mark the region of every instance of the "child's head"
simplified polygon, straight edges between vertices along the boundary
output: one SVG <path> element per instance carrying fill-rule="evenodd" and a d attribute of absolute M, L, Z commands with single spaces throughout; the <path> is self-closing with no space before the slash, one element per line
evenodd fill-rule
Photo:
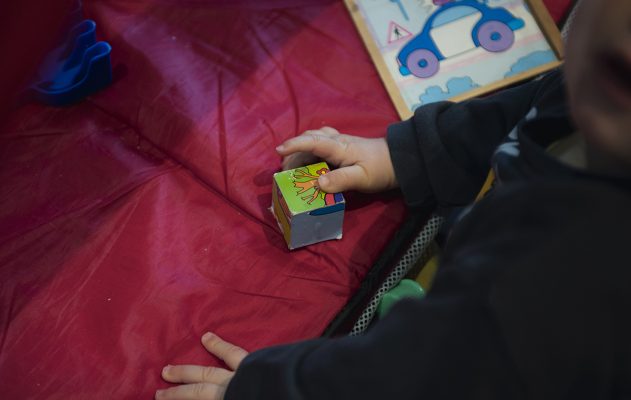
<path fill-rule="evenodd" d="M 580 131 L 584 135 L 589 146 L 595 147 L 598 151 L 626 164 L 631 164 L 631 0 L 583 0 L 572 26 L 567 48 L 566 73 L 572 115 Z"/>

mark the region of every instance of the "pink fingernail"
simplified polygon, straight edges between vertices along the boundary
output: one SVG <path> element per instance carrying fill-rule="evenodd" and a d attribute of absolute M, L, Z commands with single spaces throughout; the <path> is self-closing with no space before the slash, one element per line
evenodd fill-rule
<path fill-rule="evenodd" d="M 163 368 L 162 373 L 164 375 L 168 374 L 168 372 L 170 369 L 171 365 L 168 365 Z"/>
<path fill-rule="evenodd" d="M 279 152 L 283 151 L 284 150 L 284 146 L 282 145 L 280 145 L 276 147 L 276 151 Z"/>
<path fill-rule="evenodd" d="M 320 176 L 318 180 L 318 181 L 321 187 L 323 184 L 324 186 L 328 185 L 329 181 L 329 178 L 325 176 Z"/>
<path fill-rule="evenodd" d="M 202 341 L 205 341 L 203 342 L 210 340 L 214 335 L 213 333 L 209 332 L 205 333 L 202 337 Z"/>
<path fill-rule="evenodd" d="M 163 394 L 163 390 L 157 390 L 155 394 L 155 398 L 158 399 L 162 398 L 164 393 Z"/>

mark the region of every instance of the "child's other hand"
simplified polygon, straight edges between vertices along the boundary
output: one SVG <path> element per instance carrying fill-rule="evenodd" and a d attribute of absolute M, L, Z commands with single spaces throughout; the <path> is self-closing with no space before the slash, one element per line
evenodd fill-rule
<path fill-rule="evenodd" d="M 319 177 L 318 182 L 319 187 L 326 192 L 333 193 L 349 190 L 356 190 L 364 192 L 376 192 L 391 189 L 398 186 L 388 148 L 385 138 L 371 139 L 342 134 L 330 127 L 324 127 L 318 130 L 308 130 L 301 135 L 288 140 L 275 149 L 283 158 L 283 169 L 290 169 L 313 163 L 322 158 L 328 163 L 339 168 Z"/>
<path fill-rule="evenodd" d="M 155 395 L 155 400 L 223 400 L 228 385 L 240 363 L 248 354 L 245 350 L 230 343 L 211 333 L 206 333 L 202 338 L 202 343 L 209 352 L 225 362 L 231 370 L 227 370 L 222 368 L 193 365 L 167 365 L 162 372 L 162 379 L 172 383 L 181 383 L 182 385 L 176 386 L 163 390 L 158 390 Z"/>

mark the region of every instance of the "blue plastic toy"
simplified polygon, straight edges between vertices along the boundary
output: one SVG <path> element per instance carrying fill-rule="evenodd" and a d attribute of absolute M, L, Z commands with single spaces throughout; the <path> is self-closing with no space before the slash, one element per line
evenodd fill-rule
<path fill-rule="evenodd" d="M 110 58 L 111 46 L 106 42 L 96 42 L 96 23 L 91 20 L 84 20 L 70 30 L 65 41 L 48 55 L 39 72 L 38 80 L 31 88 L 34 97 L 38 100 L 49 105 L 60 106 L 74 103 L 109 85 L 112 80 L 112 75 Z"/>

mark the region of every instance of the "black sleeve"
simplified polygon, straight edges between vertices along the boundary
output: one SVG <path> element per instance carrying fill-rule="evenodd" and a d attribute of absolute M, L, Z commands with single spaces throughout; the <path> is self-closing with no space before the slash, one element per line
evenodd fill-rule
<path fill-rule="evenodd" d="M 273 399 L 278 400 L 344 400 L 353 399 L 372 400 L 395 399 L 400 400 L 450 398 L 483 398 L 479 394 L 489 394 L 485 399 L 518 399 L 516 388 L 519 384 L 499 337 L 496 325 L 480 301 L 480 295 L 473 290 L 466 292 L 441 293 L 432 296 L 431 300 L 398 304 L 388 316 L 363 336 L 332 339 L 320 339 L 291 345 L 274 347 L 252 353 L 243 362 L 229 385 L 225 400 Z"/>
<path fill-rule="evenodd" d="M 560 79 L 560 72 L 556 71 L 539 80 L 529 82 L 482 99 L 475 99 L 459 103 L 443 102 L 429 104 L 418 108 L 410 120 L 391 125 L 388 129 L 387 139 L 396 177 L 407 203 L 411 207 L 444 206 L 462 206 L 471 202 L 480 189 L 489 170 L 492 152 L 524 116 L 552 81 Z"/>
<path fill-rule="evenodd" d="M 279 400 L 342 399 L 436 399 L 605 398 L 627 398 L 631 392 L 631 320 L 627 317 L 631 304 L 631 273 L 625 253 L 626 243 L 631 235 L 630 196 L 598 185 L 587 188 L 552 181 L 535 187 L 523 185 L 485 198 L 465 217 L 454 232 L 434 287 L 425 300 L 401 302 L 365 335 L 329 340 L 321 339 L 254 352 L 245 359 L 229 385 L 226 400 L 271 399 Z"/>

